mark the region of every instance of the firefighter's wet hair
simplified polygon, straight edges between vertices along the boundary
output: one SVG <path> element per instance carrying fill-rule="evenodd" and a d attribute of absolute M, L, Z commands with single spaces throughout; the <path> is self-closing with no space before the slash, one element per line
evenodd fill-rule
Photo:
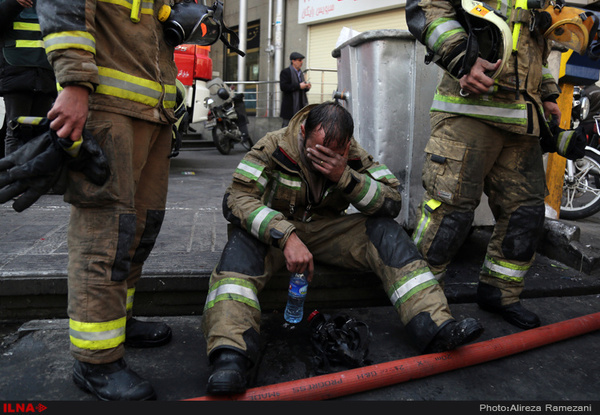
<path fill-rule="evenodd" d="M 354 125 L 352 116 L 342 105 L 332 101 L 320 104 L 311 109 L 305 122 L 305 131 L 306 137 L 310 137 L 310 135 L 318 129 L 322 128 L 325 135 L 324 144 L 329 147 L 332 143 L 335 147 L 344 147 L 348 142 L 353 134 Z"/>

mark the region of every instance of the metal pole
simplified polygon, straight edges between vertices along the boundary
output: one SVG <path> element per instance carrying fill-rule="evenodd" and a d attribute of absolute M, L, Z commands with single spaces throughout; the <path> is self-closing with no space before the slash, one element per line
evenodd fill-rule
<path fill-rule="evenodd" d="M 239 31 L 240 49 L 246 51 L 247 49 L 247 0 L 240 0 L 239 5 Z M 237 75 L 238 81 L 246 81 L 246 77 L 245 74 L 246 70 L 245 63 L 245 57 L 238 55 L 237 61 L 238 65 L 238 77 Z M 237 93 L 244 93 L 245 88 L 243 83 L 239 83 L 237 86 Z"/>
<path fill-rule="evenodd" d="M 282 69 L 284 38 L 283 40 L 284 28 L 284 0 L 277 0 L 275 24 L 275 66 L 274 70 L 275 79 L 279 82 L 279 75 Z M 281 91 L 277 86 L 275 97 L 275 102 L 280 103 L 281 101 Z M 280 108 L 277 108 L 277 114 L 279 115 Z"/>
<path fill-rule="evenodd" d="M 273 31 L 273 0 L 268 0 L 268 20 L 267 43 L 267 47 L 265 51 L 267 54 L 267 83 L 266 116 L 269 117 L 273 116 L 272 104 L 273 100 L 271 87 L 272 75 L 272 65 L 274 52 L 274 48 L 272 43 Z"/>

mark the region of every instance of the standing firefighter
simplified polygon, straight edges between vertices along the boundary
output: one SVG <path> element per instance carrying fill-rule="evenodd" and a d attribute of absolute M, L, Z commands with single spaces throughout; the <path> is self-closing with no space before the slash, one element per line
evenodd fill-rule
<path fill-rule="evenodd" d="M 560 120 L 560 111 L 556 102 L 560 91 L 546 65 L 550 50 L 548 39 L 555 28 L 553 15 L 561 6 L 536 5 L 540 9 L 532 9 L 531 1 L 489 2 L 435 0 L 407 0 L 407 23 L 412 34 L 428 48 L 428 59 L 445 70 L 436 91 L 430 113 L 432 133 L 425 150 L 426 158 L 422 178 L 425 189 L 420 219 L 415 228 L 413 239 L 435 275 L 441 281 L 448 265 L 468 235 L 482 192 L 486 193 L 496 222 L 479 278 L 477 301 L 481 308 L 499 314 L 510 323 L 526 330 L 540 325 L 539 316 L 522 306 L 520 299 L 526 273 L 532 264 L 544 223 L 546 186 L 540 137 L 548 149 L 572 158 L 580 150 L 581 136 L 570 134 L 568 139 L 556 143 L 558 135 L 551 135 L 547 119 L 557 126 Z M 586 41 L 576 46 L 585 53 Z"/>
<path fill-rule="evenodd" d="M 85 125 L 102 147 L 110 165 L 111 177 L 103 187 L 95 187 L 77 177 L 72 177 L 64 199 L 72 205 L 68 234 L 69 259 L 68 270 L 71 353 L 76 359 L 73 375 L 76 385 L 104 400 L 142 400 L 155 398 L 153 387 L 129 368 L 124 360 L 124 344 L 142 347 L 161 346 L 171 339 L 171 329 L 163 323 L 144 322 L 131 317 L 136 284 L 141 275 L 143 263 L 150 253 L 162 224 L 165 212 L 171 143 L 171 124 L 176 121 L 174 114 L 177 70 L 173 61 L 173 49 L 164 42 L 161 24 L 155 17 L 163 0 L 134 11 L 133 4 L 86 0 L 38 0 L 38 10 L 47 53 L 62 90 L 48 116 L 59 137 L 79 138 Z"/>
<path fill-rule="evenodd" d="M 353 121 L 351 115 L 340 105 L 330 102 L 303 108 L 291 121 L 288 127 L 268 134 L 255 145 L 239 164 L 224 198 L 224 215 L 231 224 L 229 239 L 218 264 L 211 276 L 203 320 L 209 359 L 214 368 L 208 382 L 208 394 L 229 394 L 245 392 L 247 371 L 257 360 L 261 311 L 258 295 L 273 274 L 286 265 L 288 272 L 306 272 L 309 283 L 313 276 L 313 260 L 349 269 L 362 270 L 371 269 L 381 278 L 384 287 L 406 328 L 421 351 L 432 352 L 449 350 L 477 338 L 484 329 L 472 317 L 459 322 L 453 319 L 442 289 L 402 227 L 392 219 L 400 212 L 401 200 L 397 179 L 385 166 L 378 163 L 353 139 Z M 360 213 L 344 214 L 351 203 Z"/>
<path fill-rule="evenodd" d="M 216 42 L 225 29 L 219 20 L 222 15 L 222 4 L 216 1 L 213 10 L 193 2 L 64 0 L 38 0 L 37 8 L 47 54 L 62 90 L 48 116 L 50 127 L 61 138 L 79 139 L 85 126 L 101 146 L 110 167 L 110 179 L 101 186 L 93 185 L 79 173 L 71 173 L 65 198 L 72 206 L 68 234 L 69 261 L 68 275 L 71 352 L 76 360 L 73 373 L 75 384 L 103 400 L 143 400 L 156 398 L 153 386 L 129 368 L 124 360 L 124 345 L 135 347 L 151 347 L 165 345 L 171 338 L 171 329 L 163 323 L 141 321 L 132 318 L 135 290 L 145 261 L 151 252 L 164 219 L 175 113 L 178 97 L 176 82 L 177 70 L 173 58 L 174 46 L 186 40 L 206 46 Z M 202 28 L 196 33 L 187 27 Z M 177 20 L 183 16 L 186 20 L 180 24 Z"/>

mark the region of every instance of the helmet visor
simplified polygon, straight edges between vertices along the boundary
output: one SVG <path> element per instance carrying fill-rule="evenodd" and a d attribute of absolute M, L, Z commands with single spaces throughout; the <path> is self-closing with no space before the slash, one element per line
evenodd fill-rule
<path fill-rule="evenodd" d="M 561 22 L 548 29 L 544 36 L 548 39 L 556 42 L 557 43 L 582 55 L 584 54 L 588 44 L 588 34 L 586 29 L 581 23 L 565 22 Z"/>
<path fill-rule="evenodd" d="M 221 37 L 221 25 L 215 21 L 210 14 L 206 14 L 199 20 L 191 33 L 185 41 L 186 43 L 195 44 L 202 46 L 208 46 L 214 44 Z"/>

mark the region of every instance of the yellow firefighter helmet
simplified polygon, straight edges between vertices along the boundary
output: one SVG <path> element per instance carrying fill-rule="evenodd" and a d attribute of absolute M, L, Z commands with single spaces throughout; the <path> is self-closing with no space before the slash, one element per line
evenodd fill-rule
<path fill-rule="evenodd" d="M 498 14 L 496 10 L 479 1 L 473 0 L 461 0 L 462 7 L 468 16 L 469 20 L 470 29 L 472 33 L 476 37 L 479 48 L 479 53 L 482 58 L 494 63 L 501 58 L 502 63 L 490 77 L 494 79 L 502 72 L 512 52 L 512 32 L 503 17 Z"/>
<path fill-rule="evenodd" d="M 581 9 L 573 7 L 557 7 L 550 5 L 542 11 L 548 15 L 551 19 L 547 19 L 549 25 L 544 32 L 544 37 L 572 50 L 582 55 L 586 53 L 590 42 L 595 38 L 598 26 L 598 18 L 594 13 Z"/>

